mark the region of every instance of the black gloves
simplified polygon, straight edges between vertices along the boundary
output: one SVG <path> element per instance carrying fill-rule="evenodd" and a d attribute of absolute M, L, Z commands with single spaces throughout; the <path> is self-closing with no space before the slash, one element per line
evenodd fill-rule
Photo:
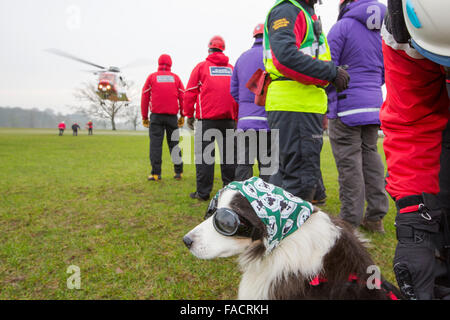
<path fill-rule="evenodd" d="M 337 69 L 337 75 L 335 79 L 332 83 L 335 87 L 338 93 L 343 91 L 347 89 L 350 80 L 350 76 L 346 70 L 349 66 L 338 66 Z"/>

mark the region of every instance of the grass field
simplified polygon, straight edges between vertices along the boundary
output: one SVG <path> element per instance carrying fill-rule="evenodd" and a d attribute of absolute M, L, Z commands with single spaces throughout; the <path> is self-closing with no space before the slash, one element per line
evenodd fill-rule
<path fill-rule="evenodd" d="M 235 258 L 206 261 L 196 260 L 182 244 L 182 236 L 202 220 L 207 204 L 191 200 L 187 194 L 195 190 L 195 165 L 186 165 L 183 181 L 172 180 L 173 170 L 167 148 L 164 152 L 163 167 L 163 181 L 156 183 L 147 182 L 146 178 L 149 173 L 148 148 L 148 135 L 144 132 L 120 132 L 100 131 L 89 137 L 84 130 L 75 138 L 68 132 L 60 138 L 54 130 L 0 129 L 0 299 L 236 299 L 240 275 Z M 396 242 L 393 222 L 395 209 L 392 201 L 390 211 L 385 220 L 386 235 L 366 234 L 372 241 L 371 253 L 387 279 L 393 281 L 392 260 Z M 329 143 L 326 139 L 322 155 L 322 169 L 328 196 L 328 203 L 323 209 L 335 215 L 339 212 L 337 173 Z M 81 290 L 67 289 L 68 266 L 79 266 L 81 273 Z M 220 171 L 217 167 L 213 193 L 221 187 Z"/>

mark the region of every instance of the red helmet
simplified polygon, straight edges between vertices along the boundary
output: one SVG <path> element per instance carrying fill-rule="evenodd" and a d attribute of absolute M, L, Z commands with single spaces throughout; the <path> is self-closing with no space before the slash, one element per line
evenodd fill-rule
<path fill-rule="evenodd" d="M 253 32 L 253 37 L 257 37 L 255 36 L 260 35 L 264 34 L 264 24 L 258 24 L 255 28 Z"/>
<path fill-rule="evenodd" d="M 226 50 L 225 49 L 225 42 L 223 38 L 219 36 L 214 36 L 209 42 L 208 48 L 211 49 L 218 49 L 222 51 Z"/>

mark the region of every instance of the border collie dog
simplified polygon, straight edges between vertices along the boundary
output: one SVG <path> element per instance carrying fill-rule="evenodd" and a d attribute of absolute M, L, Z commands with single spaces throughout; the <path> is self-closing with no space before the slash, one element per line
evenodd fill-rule
<path fill-rule="evenodd" d="M 348 224 L 341 220 L 330 216 L 297 197 L 254 176 L 245 182 L 234 182 L 221 190 L 211 202 L 204 221 L 184 236 L 183 241 L 193 255 L 201 259 L 210 259 L 239 255 L 239 264 L 243 274 L 239 287 L 238 299 L 246 300 L 299 299 L 396 299 L 400 294 L 398 289 L 383 279 L 371 280 L 372 273 L 368 271 L 374 264 L 365 246 L 365 241 Z M 375 285 L 368 286 L 369 281 Z M 295 210 L 297 215 L 292 215 Z"/>

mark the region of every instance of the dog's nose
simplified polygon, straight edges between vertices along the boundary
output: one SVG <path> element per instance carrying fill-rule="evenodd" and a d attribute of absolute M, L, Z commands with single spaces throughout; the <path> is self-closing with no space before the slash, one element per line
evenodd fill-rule
<path fill-rule="evenodd" d="M 186 236 L 184 236 L 183 241 L 187 248 L 190 249 L 192 245 L 193 241 L 190 237 Z"/>

